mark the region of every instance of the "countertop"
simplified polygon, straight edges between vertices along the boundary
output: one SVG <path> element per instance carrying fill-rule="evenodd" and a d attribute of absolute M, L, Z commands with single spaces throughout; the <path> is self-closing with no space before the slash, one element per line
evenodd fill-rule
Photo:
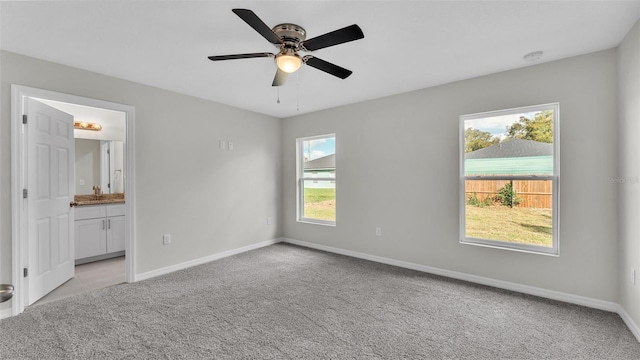
<path fill-rule="evenodd" d="M 107 194 L 95 195 L 91 194 L 85 195 L 75 195 L 73 200 L 72 206 L 86 206 L 91 205 L 114 204 L 125 204 L 125 198 L 124 193 L 117 193 L 115 194 Z"/>

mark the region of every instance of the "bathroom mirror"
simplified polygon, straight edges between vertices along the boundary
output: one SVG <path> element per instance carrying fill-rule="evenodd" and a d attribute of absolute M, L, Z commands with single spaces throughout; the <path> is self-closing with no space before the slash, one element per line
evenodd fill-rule
<path fill-rule="evenodd" d="M 101 187 L 102 193 L 107 194 L 120 193 L 124 193 L 124 143 L 121 141 L 97 140 L 91 139 L 75 138 L 75 194 L 79 195 L 86 194 L 94 194 L 93 188 L 96 184 Z"/>

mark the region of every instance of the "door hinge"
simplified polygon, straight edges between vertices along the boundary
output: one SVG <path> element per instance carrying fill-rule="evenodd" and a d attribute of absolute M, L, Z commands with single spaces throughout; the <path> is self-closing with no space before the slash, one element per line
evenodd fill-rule
<path fill-rule="evenodd" d="M 27 189 L 23 189 L 23 197 L 25 200 L 28 196 L 28 191 Z"/>
<path fill-rule="evenodd" d="M 27 277 L 28 275 L 28 268 L 24 268 L 23 271 L 23 277 Z"/>
<path fill-rule="evenodd" d="M 28 117 L 25 113 L 23 116 L 22 114 L 22 122 L 23 124 L 27 124 L 27 121 Z"/>

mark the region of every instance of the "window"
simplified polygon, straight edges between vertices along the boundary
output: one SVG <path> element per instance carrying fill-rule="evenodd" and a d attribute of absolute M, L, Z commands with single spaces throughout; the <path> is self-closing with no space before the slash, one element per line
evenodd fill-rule
<path fill-rule="evenodd" d="M 336 219 L 336 143 L 335 134 L 325 135 L 297 139 L 297 169 L 298 179 L 297 184 L 298 206 L 297 212 L 299 221 L 328 225 L 335 225 Z"/>
<path fill-rule="evenodd" d="M 465 243 L 558 255 L 558 206 L 559 152 L 558 131 L 559 105 L 555 103 L 484 113 L 461 116 L 460 197 L 460 226 L 461 242 Z"/>

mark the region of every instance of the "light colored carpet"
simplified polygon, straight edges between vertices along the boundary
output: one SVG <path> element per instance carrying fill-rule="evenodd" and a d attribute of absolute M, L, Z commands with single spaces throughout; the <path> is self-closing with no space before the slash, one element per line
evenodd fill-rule
<path fill-rule="evenodd" d="M 21 315 L 0 321 L 0 354 L 4 359 L 372 359 L 639 359 L 640 345 L 616 314 L 448 279 L 413 271 L 284 244 L 270 246 L 138 283 L 118 285 L 30 308 Z"/>

